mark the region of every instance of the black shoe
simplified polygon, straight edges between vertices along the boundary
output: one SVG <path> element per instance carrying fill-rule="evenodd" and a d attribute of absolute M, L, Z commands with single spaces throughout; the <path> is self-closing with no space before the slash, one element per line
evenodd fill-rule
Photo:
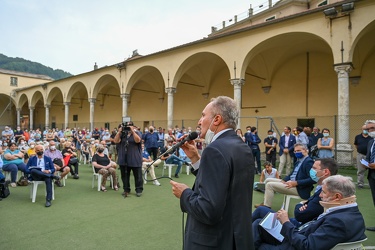
<path fill-rule="evenodd" d="M 128 192 L 124 192 L 123 191 L 122 196 L 124 196 L 124 198 L 128 197 L 129 195 L 129 193 Z"/>
<path fill-rule="evenodd" d="M 63 186 L 60 181 L 61 180 L 56 180 L 55 183 L 58 187 L 63 187 Z"/>
<path fill-rule="evenodd" d="M 375 231 L 375 227 L 366 227 L 366 230 L 371 231 Z"/>
<path fill-rule="evenodd" d="M 49 207 L 53 204 L 50 203 L 52 202 L 47 200 L 45 204 L 45 207 Z"/>
<path fill-rule="evenodd" d="M 136 193 L 136 195 L 137 197 L 141 197 L 142 195 L 142 193 Z"/>
<path fill-rule="evenodd" d="M 78 174 L 75 174 L 73 178 L 74 179 L 79 179 L 79 178 Z"/>
<path fill-rule="evenodd" d="M 179 178 L 179 175 L 177 174 L 175 174 L 175 178 Z"/>
<path fill-rule="evenodd" d="M 53 174 L 52 178 L 57 181 L 60 180 L 60 176 L 54 175 Z"/>

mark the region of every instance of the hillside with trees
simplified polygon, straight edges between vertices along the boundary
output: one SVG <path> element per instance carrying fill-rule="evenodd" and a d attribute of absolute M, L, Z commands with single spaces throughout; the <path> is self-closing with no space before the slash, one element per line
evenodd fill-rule
<path fill-rule="evenodd" d="M 50 67 L 42 65 L 42 64 L 35 62 L 16 57 L 16 58 L 11 57 L 7 57 L 7 56 L 0 53 L 0 68 L 8 70 L 10 70 L 35 74 L 39 74 L 46 75 L 56 80 L 71 76 L 73 75 L 68 72 L 64 71 L 60 69 L 54 69 Z"/>

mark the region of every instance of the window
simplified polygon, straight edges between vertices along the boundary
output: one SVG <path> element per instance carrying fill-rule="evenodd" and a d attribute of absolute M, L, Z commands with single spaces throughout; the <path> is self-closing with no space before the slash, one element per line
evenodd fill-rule
<path fill-rule="evenodd" d="M 16 77 L 11 77 L 10 80 L 10 86 L 14 86 L 17 87 L 18 85 L 18 78 Z"/>
<path fill-rule="evenodd" d="M 303 127 L 301 128 L 308 127 L 313 128 L 315 125 L 315 119 L 297 119 L 297 126 Z"/>
<path fill-rule="evenodd" d="M 328 0 L 325 0 L 323 1 L 319 3 L 318 3 L 317 7 L 319 7 L 324 6 L 328 4 Z"/>
<path fill-rule="evenodd" d="M 73 121 L 78 121 L 78 115 L 73 115 Z"/>
<path fill-rule="evenodd" d="M 273 16 L 266 18 L 265 21 L 268 21 L 276 19 L 276 16 Z"/>

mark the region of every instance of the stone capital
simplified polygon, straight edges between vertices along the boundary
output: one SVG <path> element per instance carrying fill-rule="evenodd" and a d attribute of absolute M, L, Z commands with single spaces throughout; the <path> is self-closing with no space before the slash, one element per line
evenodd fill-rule
<path fill-rule="evenodd" d="M 51 107 L 51 105 L 50 104 L 46 104 L 44 107 L 47 109 L 50 109 Z"/>
<path fill-rule="evenodd" d="M 69 102 L 64 102 L 63 104 L 66 106 L 70 106 L 71 103 Z"/>
<path fill-rule="evenodd" d="M 165 87 L 165 92 L 168 94 L 175 94 L 176 92 L 176 88 L 170 87 L 166 88 Z"/>
<path fill-rule="evenodd" d="M 35 110 L 35 107 L 34 106 L 30 106 L 29 109 L 31 111 Z"/>
<path fill-rule="evenodd" d="M 126 94 L 120 94 L 120 97 L 123 99 L 129 100 L 130 98 L 130 94 L 124 93 Z"/>
<path fill-rule="evenodd" d="M 237 78 L 235 79 L 230 79 L 231 84 L 235 87 L 240 87 L 244 85 L 245 83 L 245 79 Z"/>
<path fill-rule="evenodd" d="M 334 69 L 338 75 L 338 78 L 347 77 L 353 68 L 353 67 L 352 63 L 344 63 L 340 64 L 336 64 L 334 65 Z"/>
<path fill-rule="evenodd" d="M 91 103 L 95 103 L 96 102 L 96 98 L 90 98 L 87 100 Z"/>

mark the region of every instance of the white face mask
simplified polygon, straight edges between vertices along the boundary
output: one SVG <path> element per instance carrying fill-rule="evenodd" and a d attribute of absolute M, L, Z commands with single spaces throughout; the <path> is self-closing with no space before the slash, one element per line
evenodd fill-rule
<path fill-rule="evenodd" d="M 211 129 L 210 131 L 210 128 L 214 120 L 214 118 L 213 118 L 206 133 L 205 137 L 205 141 L 206 145 L 209 145 L 212 141 L 212 140 L 215 135 L 215 131 L 214 133 Z"/>
<path fill-rule="evenodd" d="M 368 132 L 368 135 L 373 138 L 375 138 L 375 131 L 371 131 L 373 132 Z"/>

